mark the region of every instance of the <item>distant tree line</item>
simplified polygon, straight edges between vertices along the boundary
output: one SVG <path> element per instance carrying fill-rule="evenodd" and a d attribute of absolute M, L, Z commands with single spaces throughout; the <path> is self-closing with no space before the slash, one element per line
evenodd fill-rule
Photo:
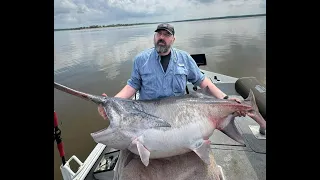
<path fill-rule="evenodd" d="M 72 30 L 90 29 L 97 28 L 117 27 L 122 26 L 129 26 L 140 25 L 153 24 L 157 24 L 161 22 L 154 22 L 152 23 L 140 23 L 124 24 L 120 24 L 102 25 L 93 25 L 85 27 L 68 28 L 62 29 L 54 29 L 54 31 Z M 195 21 L 206 20 L 219 19 L 236 18 L 249 17 L 262 16 L 266 16 L 266 14 L 254 14 L 250 15 L 244 15 L 232 16 L 214 17 L 207 18 L 195 19 L 183 20 L 175 21 L 171 21 L 171 23 L 174 22 L 178 22 Z"/>

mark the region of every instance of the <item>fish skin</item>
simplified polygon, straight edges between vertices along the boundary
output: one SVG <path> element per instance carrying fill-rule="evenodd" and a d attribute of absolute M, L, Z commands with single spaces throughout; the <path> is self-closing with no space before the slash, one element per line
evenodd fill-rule
<path fill-rule="evenodd" d="M 259 130 L 261 134 L 265 135 L 266 133 L 266 122 L 265 120 L 260 113 L 258 107 L 257 107 L 255 98 L 253 93 L 252 90 L 250 90 L 249 95 L 244 101 L 245 102 L 253 107 L 253 110 L 250 111 L 246 114 L 249 115 L 253 119 L 260 125 L 260 129 Z M 202 89 L 198 89 L 197 91 L 191 91 L 190 94 L 195 97 L 204 98 L 217 98 L 213 96 L 212 96 L 208 87 Z M 236 116 L 230 116 L 230 122 L 233 122 Z M 229 132 L 225 132 L 223 133 L 227 133 Z M 234 126 L 234 123 L 230 123 L 233 124 Z M 237 130 L 236 127 L 235 130 Z M 230 130 L 232 130 L 231 128 Z M 232 139 L 234 139 L 233 137 Z"/>
<path fill-rule="evenodd" d="M 210 163 L 209 158 L 210 144 L 209 138 L 216 128 L 240 143 L 244 143 L 241 135 L 234 124 L 235 111 L 245 111 L 253 115 L 255 121 L 259 124 L 261 129 L 266 129 L 266 123 L 258 111 L 252 90 L 246 99 L 240 103 L 233 100 L 218 99 L 211 96 L 206 93 L 208 89 L 204 88 L 203 90 L 182 96 L 173 97 L 169 97 L 153 100 L 135 100 L 110 97 L 96 96 L 73 90 L 55 82 L 55 88 L 65 92 L 91 101 L 99 105 L 102 105 L 111 124 L 106 128 L 91 134 L 95 142 L 104 144 L 110 147 L 121 150 L 126 149 L 130 150 L 131 152 L 140 156 L 142 163 L 147 167 L 149 163 L 149 159 L 162 158 L 178 155 L 193 151 L 206 163 Z"/>

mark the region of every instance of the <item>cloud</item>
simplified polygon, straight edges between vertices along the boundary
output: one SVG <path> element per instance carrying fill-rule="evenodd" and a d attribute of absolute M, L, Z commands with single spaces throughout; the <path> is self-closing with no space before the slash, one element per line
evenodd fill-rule
<path fill-rule="evenodd" d="M 266 13 L 265 8 L 266 0 L 172 0 L 168 1 L 148 0 L 54 0 L 54 18 L 55 28 L 63 28 L 96 25 L 103 25 L 119 23 L 157 22 L 162 21 L 160 22 L 186 19 L 211 17 L 218 16 L 235 15 L 259 13 Z"/>

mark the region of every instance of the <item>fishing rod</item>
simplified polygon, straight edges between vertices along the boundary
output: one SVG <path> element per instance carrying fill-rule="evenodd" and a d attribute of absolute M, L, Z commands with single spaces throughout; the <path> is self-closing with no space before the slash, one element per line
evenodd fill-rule
<path fill-rule="evenodd" d="M 56 141 L 60 156 L 62 158 L 62 162 L 64 166 L 66 162 L 65 159 L 65 154 L 63 146 L 63 144 L 62 140 L 60 136 L 61 136 L 61 131 L 58 126 L 58 120 L 56 112 L 54 110 L 54 141 Z"/>

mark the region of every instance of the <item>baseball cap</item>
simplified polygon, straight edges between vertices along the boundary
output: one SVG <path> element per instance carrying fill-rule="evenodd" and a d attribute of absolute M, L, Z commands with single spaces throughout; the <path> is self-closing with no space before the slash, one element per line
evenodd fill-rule
<path fill-rule="evenodd" d="M 174 32 L 174 27 L 171 25 L 167 23 L 163 23 L 158 25 L 156 30 L 154 31 L 156 32 L 160 30 L 165 30 L 169 32 L 170 34 L 174 35 L 175 31 Z"/>

